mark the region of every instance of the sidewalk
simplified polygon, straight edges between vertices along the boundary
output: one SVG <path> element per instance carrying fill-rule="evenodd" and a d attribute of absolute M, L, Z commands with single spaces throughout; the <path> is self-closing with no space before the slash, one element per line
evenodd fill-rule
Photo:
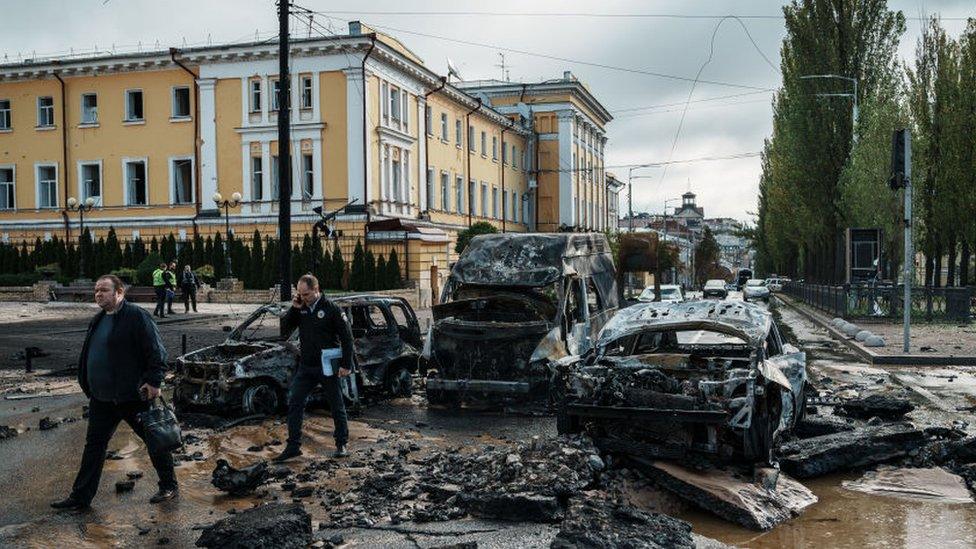
<path fill-rule="evenodd" d="M 799 312 L 828 331 L 834 339 L 841 341 L 863 358 L 873 364 L 914 365 L 976 365 L 976 325 L 939 324 L 935 323 L 918 323 L 911 326 L 910 349 L 908 353 L 903 352 L 902 343 L 902 324 L 875 322 L 868 320 L 859 320 L 853 323 L 884 338 L 886 343 L 884 347 L 869 348 L 840 332 L 829 323 L 833 319 L 821 311 L 803 304 L 784 294 L 773 294 L 777 300 Z"/>
<path fill-rule="evenodd" d="M 0 324 L 45 320 L 59 320 L 90 317 L 94 316 L 100 308 L 94 303 L 54 302 L 45 303 L 27 302 L 0 302 Z M 174 311 L 178 312 L 173 315 L 168 315 L 164 323 L 175 319 L 185 320 L 221 317 L 233 317 L 243 319 L 256 309 L 259 305 L 251 304 L 217 303 L 198 303 L 197 313 L 183 314 L 183 303 L 174 303 Z M 139 306 L 151 312 L 155 305 L 151 303 L 135 303 Z"/>

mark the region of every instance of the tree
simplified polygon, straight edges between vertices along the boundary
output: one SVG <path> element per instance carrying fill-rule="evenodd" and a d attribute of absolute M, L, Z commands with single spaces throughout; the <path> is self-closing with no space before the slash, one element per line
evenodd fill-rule
<path fill-rule="evenodd" d="M 363 271 L 364 287 L 361 289 L 369 291 L 377 289 L 377 273 L 375 256 L 371 250 L 367 250 L 364 255 L 364 269 Z"/>
<path fill-rule="evenodd" d="M 455 252 L 459 254 L 463 252 L 470 242 L 470 240 L 476 236 L 484 234 L 494 234 L 498 232 L 494 226 L 486 222 L 478 222 L 473 224 L 468 228 L 458 232 L 455 248 Z"/>
<path fill-rule="evenodd" d="M 390 254 L 389 259 L 386 266 L 388 273 L 386 278 L 390 289 L 399 289 L 402 285 L 402 279 L 400 266 L 398 256 L 396 249 L 393 249 Z"/>
<path fill-rule="evenodd" d="M 144 241 L 140 238 L 137 237 L 133 243 L 133 248 L 132 265 L 133 267 L 137 265 L 142 262 L 148 254 Z"/>
<path fill-rule="evenodd" d="M 252 237 L 250 261 L 250 266 L 248 274 L 245 278 L 245 284 L 250 288 L 266 288 L 270 286 L 265 281 L 263 268 L 264 260 L 264 254 L 261 236 L 257 229 L 255 230 Z"/>
<path fill-rule="evenodd" d="M 83 276 L 91 277 L 94 272 L 95 265 L 94 264 L 94 248 L 90 231 L 86 228 L 82 234 L 79 246 L 79 253 L 83 262 L 84 262 L 86 271 Z"/>
<path fill-rule="evenodd" d="M 150 240 L 149 253 L 153 255 L 160 255 L 160 250 L 159 243 L 154 235 Z"/>
<path fill-rule="evenodd" d="M 215 235 L 213 240 L 211 260 L 210 264 L 213 266 L 215 278 L 219 280 L 227 276 L 226 269 L 226 259 L 224 243 L 221 233 L 218 231 Z"/>
<path fill-rule="evenodd" d="M 376 279 L 374 289 L 379 290 L 386 290 L 391 288 L 392 286 L 387 277 L 389 275 L 386 258 L 380 253 L 376 261 L 375 270 L 376 268 L 375 281 Z"/>
<path fill-rule="evenodd" d="M 706 281 L 719 269 L 720 249 L 716 240 L 708 226 L 703 228 L 702 238 L 694 250 L 695 275 L 695 282 L 698 287 L 703 287 Z"/>
<path fill-rule="evenodd" d="M 366 289 L 365 257 L 365 253 L 361 243 L 358 239 L 354 251 L 352 263 L 350 271 L 349 282 L 350 289 L 356 291 L 361 291 Z"/>
<path fill-rule="evenodd" d="M 332 287 L 339 289 L 344 289 L 343 280 L 345 276 L 345 262 L 340 247 L 337 242 L 333 250 L 331 264 L 332 273 L 330 278 L 331 278 Z"/>

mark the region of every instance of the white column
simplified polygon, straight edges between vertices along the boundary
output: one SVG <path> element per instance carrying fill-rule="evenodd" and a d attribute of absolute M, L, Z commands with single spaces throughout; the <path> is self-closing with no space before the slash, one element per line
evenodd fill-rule
<path fill-rule="evenodd" d="M 316 71 L 312 73 L 312 102 L 313 120 L 319 123 L 322 119 L 320 111 L 319 84 L 320 76 L 320 72 Z"/>
<path fill-rule="evenodd" d="M 426 123 L 426 101 L 423 95 L 418 95 L 418 138 L 419 142 L 418 153 L 418 157 L 415 163 L 417 167 L 416 171 L 417 175 L 418 195 L 418 210 L 423 210 L 427 202 L 427 172 L 428 168 L 427 163 L 426 153 L 428 129 Z"/>
<path fill-rule="evenodd" d="M 312 139 L 313 175 L 313 199 L 316 203 L 321 202 L 324 196 L 323 170 L 322 151 L 322 142 L 321 137 L 317 136 Z"/>
<path fill-rule="evenodd" d="M 272 92 L 269 79 L 267 75 L 261 77 L 262 90 L 260 110 L 261 114 L 261 122 L 266 125 L 270 120 L 269 109 Z"/>
<path fill-rule="evenodd" d="M 216 210 L 216 204 L 210 199 L 218 189 L 217 180 L 216 142 L 215 97 L 214 91 L 216 79 L 197 79 L 199 94 L 200 140 L 200 195 L 201 210 L 212 211 Z"/>
<path fill-rule="evenodd" d="M 570 110 L 558 112 L 558 136 L 559 158 L 558 165 L 560 170 L 559 175 L 559 223 L 571 226 L 576 224 L 574 202 L 572 160 L 573 130 L 574 113 Z"/>
<path fill-rule="evenodd" d="M 366 107 L 363 100 L 365 82 L 362 71 L 358 69 L 344 69 L 347 82 L 346 98 L 347 104 L 347 127 L 346 131 L 347 151 L 348 200 L 356 199 L 359 205 L 367 204 L 370 200 L 368 184 L 364 185 L 369 175 L 369 161 L 364 163 L 364 157 L 371 148 L 364 146 L 364 111 Z"/>
<path fill-rule="evenodd" d="M 272 158 L 269 141 L 263 141 L 261 144 L 262 166 L 262 194 L 264 202 L 272 200 L 271 190 L 272 176 Z M 260 211 L 266 213 L 271 211 L 272 207 L 271 202 L 266 202 L 259 207 Z"/>

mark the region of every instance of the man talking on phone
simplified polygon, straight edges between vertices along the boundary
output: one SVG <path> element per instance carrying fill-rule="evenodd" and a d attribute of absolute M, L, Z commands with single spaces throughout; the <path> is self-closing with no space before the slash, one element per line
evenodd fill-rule
<path fill-rule="evenodd" d="M 274 459 L 279 462 L 301 455 L 302 428 L 305 405 L 309 394 L 321 384 L 334 421 L 335 450 L 332 457 L 346 457 L 348 437 L 347 415 L 341 390 L 341 378 L 351 374 L 353 366 L 353 343 L 351 334 L 343 314 L 337 306 L 321 295 L 317 278 L 307 273 L 298 280 L 292 306 L 282 319 L 286 331 L 290 333 L 296 326 L 299 331 L 301 357 L 289 389 L 288 402 L 288 436 L 286 448 Z M 342 349 L 337 371 L 323 365 L 323 350 Z"/>

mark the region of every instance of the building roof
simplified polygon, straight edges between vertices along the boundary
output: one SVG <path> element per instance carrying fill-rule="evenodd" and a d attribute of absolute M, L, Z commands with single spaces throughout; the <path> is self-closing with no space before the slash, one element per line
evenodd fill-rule
<path fill-rule="evenodd" d="M 613 116 L 596 98 L 587 87 L 567 70 L 562 78 L 553 79 L 532 83 L 510 82 L 490 79 L 466 81 L 457 83 L 458 87 L 471 93 L 483 93 L 489 97 L 499 97 L 525 95 L 539 96 L 571 93 L 598 118 L 597 123 L 602 127 L 612 120 Z"/>

